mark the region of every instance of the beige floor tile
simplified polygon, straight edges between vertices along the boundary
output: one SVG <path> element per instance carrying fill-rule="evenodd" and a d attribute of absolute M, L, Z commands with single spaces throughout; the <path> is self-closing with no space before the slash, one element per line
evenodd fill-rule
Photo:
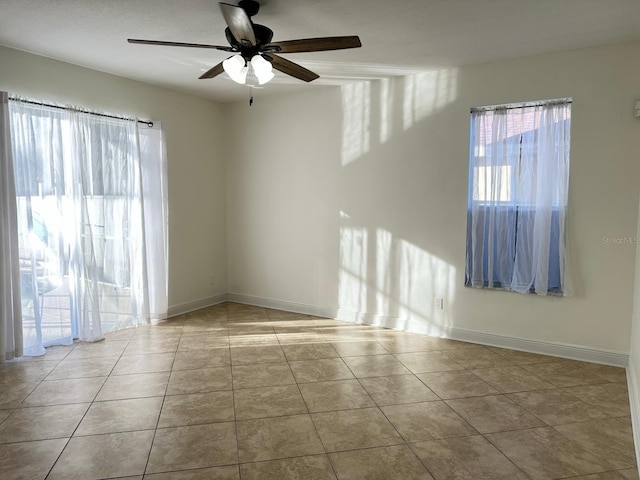
<path fill-rule="evenodd" d="M 640 478 L 638 468 L 633 468 L 629 469 L 626 469 L 620 470 L 616 473 L 619 473 L 624 479 L 631 480 L 639 480 Z"/>
<path fill-rule="evenodd" d="M 393 426 L 386 418 L 378 408 L 363 408 L 365 409 L 348 410 L 311 414 L 318 432 L 327 451 L 332 452 L 400 444 L 404 443 L 402 438 Z"/>
<path fill-rule="evenodd" d="M 163 400 L 163 397 L 150 397 L 146 398 L 140 398 L 99 402 L 94 402 L 82 420 L 74 436 L 79 436 L 142 430 L 151 430 L 156 428 Z"/>
<path fill-rule="evenodd" d="M 291 321 L 300 320 L 309 321 L 313 318 L 307 314 L 278 310 L 269 309 L 265 309 L 268 316 L 271 320 L 280 320 Z"/>
<path fill-rule="evenodd" d="M 176 427 L 157 429 L 146 472 L 155 473 L 236 464 L 238 460 L 235 427 L 234 422 Z"/>
<path fill-rule="evenodd" d="M 327 359 L 305 360 L 289 362 L 292 371 L 296 381 L 299 383 L 329 381 L 355 378 L 354 376 L 341 358 L 331 358 Z"/>
<path fill-rule="evenodd" d="M 229 336 L 229 343 L 231 347 L 256 346 L 279 345 L 280 343 L 278 336 L 274 334 L 250 334 L 246 335 L 239 335 Z"/>
<path fill-rule="evenodd" d="M 11 409 L 16 407 L 40 384 L 37 382 L 31 382 L 29 383 L 24 383 L 2 384 L 0 387 L 0 409 Z"/>
<path fill-rule="evenodd" d="M 109 375 L 118 360 L 118 357 L 106 357 L 72 358 L 68 357 L 61 361 L 56 368 L 52 370 L 50 374 L 45 378 L 48 380 L 58 380 L 74 378 L 95 377 L 105 377 Z"/>
<path fill-rule="evenodd" d="M 446 402 L 455 411 L 481 433 L 490 433 L 511 430 L 531 428 L 546 425 L 542 421 L 535 416 L 505 397 L 501 395 L 499 396 L 489 396 L 450 400 Z"/>
<path fill-rule="evenodd" d="M 334 348 L 328 343 L 315 343 L 317 344 L 289 345 L 283 345 L 283 350 L 288 361 L 307 360 L 329 358 L 336 358 L 338 355 Z"/>
<path fill-rule="evenodd" d="M 377 377 L 395 375 L 411 374 L 411 372 L 405 367 L 392 355 L 372 355 L 370 356 L 348 357 L 343 358 L 343 360 L 357 378 Z"/>
<path fill-rule="evenodd" d="M 114 375 L 138 374 L 145 373 L 153 373 L 171 371 L 175 357 L 175 353 L 161 353 L 163 354 L 139 355 L 134 355 L 124 356 L 119 359 L 112 373 Z"/>
<path fill-rule="evenodd" d="M 120 340 L 109 339 L 97 342 L 80 342 L 66 357 L 67 360 L 84 358 L 107 357 L 119 357 L 125 350 L 128 344 L 128 340 Z"/>
<path fill-rule="evenodd" d="M 556 362 L 535 364 L 531 365 L 522 365 L 523 368 L 557 387 L 567 387 L 605 383 L 607 381 L 603 377 L 586 368 L 584 362 L 577 362 L 561 360 Z"/>
<path fill-rule="evenodd" d="M 484 436 L 534 480 L 542 480 L 562 478 L 595 473 L 611 470 L 612 466 L 604 459 L 591 452 L 587 451 L 578 444 L 568 439 L 551 427 L 544 427 L 491 434 Z"/>
<path fill-rule="evenodd" d="M 426 373 L 457 370 L 461 370 L 465 368 L 448 357 L 446 352 L 440 351 L 429 351 L 427 352 L 422 352 L 395 354 L 396 359 L 398 360 L 413 373 Z"/>
<path fill-rule="evenodd" d="M 504 480 L 529 480 L 527 476 L 498 450 L 481 436 L 471 436 L 429 441 L 412 444 L 411 447 L 427 468 L 432 472 L 436 479 L 457 480 L 476 480 L 481 479 Z"/>
<path fill-rule="evenodd" d="M 229 337 L 209 334 L 202 334 L 204 335 L 182 336 L 180 339 L 178 347 L 178 352 L 218 348 L 229 347 Z"/>
<path fill-rule="evenodd" d="M 584 367 L 588 372 L 593 373 L 603 378 L 603 380 L 607 382 L 622 383 L 627 384 L 626 370 L 624 368 L 590 363 Z"/>
<path fill-rule="evenodd" d="M 495 394 L 499 392 L 470 371 L 453 371 L 449 372 L 441 372 L 418 374 L 416 376 L 441 398 L 446 399 L 463 398 Z"/>
<path fill-rule="evenodd" d="M 243 388 L 253 388 L 269 386 L 289 385 L 296 383 L 288 363 L 267 363 L 269 364 L 246 365 L 232 366 L 233 384 L 234 389 Z"/>
<path fill-rule="evenodd" d="M 232 389 L 231 371 L 231 367 L 215 367 L 193 370 L 172 371 L 167 388 L 167 395 L 174 395 L 196 393 L 202 393 Z"/>
<path fill-rule="evenodd" d="M 470 348 L 462 348 L 448 351 L 447 356 L 452 360 L 466 368 L 485 368 L 512 365 L 509 359 L 499 355 L 484 347 Z"/>
<path fill-rule="evenodd" d="M 295 415 L 289 416 L 237 421 L 238 439 L 238 455 L 241 463 L 318 454 L 325 452 L 309 415 Z"/>
<path fill-rule="evenodd" d="M 557 362 L 559 358 L 550 356 L 514 350 L 495 347 L 485 347 L 493 352 L 509 360 L 514 365 L 520 365 Z"/>
<path fill-rule="evenodd" d="M 229 348 L 219 348 L 215 349 L 210 349 L 199 351 L 193 351 L 177 352 L 175 355 L 175 359 L 172 370 L 176 371 L 181 370 L 188 370 L 227 366 L 231 365 Z"/>
<path fill-rule="evenodd" d="M 336 479 L 328 459 L 323 455 L 316 456 L 305 456 L 301 457 L 242 464 L 240 468 L 243 480 L 334 480 Z"/>
<path fill-rule="evenodd" d="M 173 471 L 169 473 L 149 474 L 144 477 L 145 480 L 213 480 L 240 480 L 238 465 L 231 465 L 229 466 L 196 469 L 181 471 Z"/>
<path fill-rule="evenodd" d="M 325 336 L 320 334 L 317 332 L 310 331 L 306 333 L 292 333 L 276 334 L 279 344 L 284 345 L 324 344 L 328 342 L 328 340 Z"/>
<path fill-rule="evenodd" d="M 49 480 L 91 480 L 107 478 L 127 477 L 144 473 L 146 463 L 153 439 L 153 430 L 80 437 L 73 437 L 67 445 L 47 478 Z"/>
<path fill-rule="evenodd" d="M 231 347 L 231 360 L 233 365 L 244 365 L 262 363 L 272 363 L 285 362 L 286 360 L 282 348 L 278 345 L 269 345 L 265 346 L 249 346 Z"/>
<path fill-rule="evenodd" d="M 472 372 L 494 388 L 502 393 L 509 393 L 548 389 L 554 388 L 554 386 L 529 372 L 518 366 L 508 366 L 506 367 L 499 367 L 476 369 L 472 370 Z"/>
<path fill-rule="evenodd" d="M 391 405 L 439 400 L 439 397 L 435 394 L 416 377 L 413 375 L 400 375 L 394 376 L 363 378 L 359 381 L 378 405 Z"/>
<path fill-rule="evenodd" d="M 595 385 L 566 388 L 565 391 L 598 408 L 604 413 L 613 417 L 630 416 L 629 396 L 627 386 L 623 384 L 615 383 L 608 383 L 610 384 Z"/>
<path fill-rule="evenodd" d="M 604 456 L 611 465 L 618 469 L 630 468 L 636 465 L 635 453 L 632 428 L 630 418 L 620 417 L 622 418 L 606 419 L 556 426 L 556 430 L 588 451 Z"/>
<path fill-rule="evenodd" d="M 276 333 L 271 323 L 272 322 L 249 322 L 247 323 L 229 323 L 228 332 L 229 336 L 256 335 L 272 335 Z"/>
<path fill-rule="evenodd" d="M 265 387 L 242 389 L 235 389 L 234 395 L 236 418 L 242 420 L 300 414 L 307 414 L 307 409 L 304 400 L 297 385 L 286 385 L 282 386 Z"/>
<path fill-rule="evenodd" d="M 623 480 L 626 478 L 621 473 L 614 471 L 605 472 L 581 476 L 571 477 L 571 480 Z"/>
<path fill-rule="evenodd" d="M 299 387 L 305 402 L 308 407 L 310 413 L 338 410 L 342 410 L 376 406 L 374 402 L 366 391 L 357 380 L 338 380 L 340 381 L 319 382 L 300 384 Z"/>
<path fill-rule="evenodd" d="M 403 335 L 401 336 L 396 336 L 390 340 L 381 340 L 380 343 L 389 353 L 401 353 L 422 352 L 432 350 L 432 346 L 419 335 Z"/>
<path fill-rule="evenodd" d="M 154 473 L 144 476 L 144 480 L 209 480 L 213 479 L 218 480 L 240 480 L 240 473 L 237 465 L 229 465 L 224 467 L 200 468 L 189 470 L 184 470 L 180 472 L 158 473 Z"/>
<path fill-rule="evenodd" d="M 329 455 L 340 480 L 381 479 L 426 480 L 434 480 L 420 461 L 407 445 L 383 447 L 335 453 Z"/>
<path fill-rule="evenodd" d="M 0 477 L 4 480 L 21 480 L 44 479 L 67 443 L 67 438 L 60 439 L 26 442 L 0 445 Z"/>
<path fill-rule="evenodd" d="M 374 355 L 388 354 L 389 353 L 378 341 L 344 341 L 330 343 L 334 349 L 340 356 L 345 357 L 353 356 Z"/>
<path fill-rule="evenodd" d="M 382 411 L 408 443 L 460 436 L 476 435 L 478 432 L 447 405 L 441 401 L 428 402 L 381 407 Z"/>
<path fill-rule="evenodd" d="M 145 338 L 143 336 L 139 338 L 136 335 L 129 343 L 122 355 L 160 354 L 158 353 L 175 353 L 178 347 L 180 336 L 165 336 Z"/>
<path fill-rule="evenodd" d="M 72 404 L 22 408 L 14 410 L 0 425 L 0 443 L 11 443 L 36 440 L 42 440 L 65 437 L 70 437 L 90 405 L 86 403 Z"/>
<path fill-rule="evenodd" d="M 248 311 L 228 311 L 227 318 L 229 322 L 245 322 L 250 321 L 254 322 L 261 321 L 268 322 L 269 318 L 263 308 L 262 310 Z"/>
<path fill-rule="evenodd" d="M 154 373 L 111 376 L 107 379 L 96 398 L 96 401 L 117 400 L 122 399 L 161 396 L 165 394 L 169 378 L 169 372 Z"/>
<path fill-rule="evenodd" d="M 162 408 L 158 428 L 212 423 L 234 421 L 234 404 L 232 391 L 221 391 L 215 392 L 165 396 Z"/>
<path fill-rule="evenodd" d="M 182 332 L 182 336 L 201 335 L 203 334 L 208 335 L 227 336 L 229 332 L 228 324 L 226 320 L 218 319 L 192 319 L 186 321 Z"/>
<path fill-rule="evenodd" d="M 0 365 L 0 384 L 7 384 L 39 382 L 45 379 L 54 368 L 58 365 L 59 361 L 39 361 L 21 362 L 10 362 Z"/>
<path fill-rule="evenodd" d="M 607 417 L 599 408 L 588 404 L 575 396 L 558 389 L 529 392 L 524 392 L 505 395 L 511 400 L 528 410 L 549 425 L 558 425 L 577 422 L 582 422 Z"/>
<path fill-rule="evenodd" d="M 20 406 L 38 406 L 89 402 L 93 401 L 105 381 L 105 377 L 93 377 L 89 378 L 85 378 L 49 381 L 45 381 L 36 387 L 23 402 Z"/>

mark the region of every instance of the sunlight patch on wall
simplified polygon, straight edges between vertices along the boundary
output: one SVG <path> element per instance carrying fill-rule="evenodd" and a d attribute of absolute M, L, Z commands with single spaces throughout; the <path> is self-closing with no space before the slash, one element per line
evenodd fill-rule
<path fill-rule="evenodd" d="M 342 144 L 342 166 L 346 165 L 356 160 L 369 151 L 370 147 L 370 117 L 371 101 L 370 96 L 371 86 L 371 82 L 360 82 L 342 86 L 342 109 L 343 113 Z"/>
<path fill-rule="evenodd" d="M 366 311 L 367 299 L 367 239 L 368 233 L 365 228 L 352 227 L 354 228 L 343 228 L 340 232 L 340 256 L 339 301 L 340 305 L 348 305 L 356 311 Z"/>
<path fill-rule="evenodd" d="M 388 78 L 380 79 L 380 142 L 384 143 L 390 139 L 392 135 L 393 101 L 393 84 L 392 86 L 393 79 Z"/>
<path fill-rule="evenodd" d="M 404 329 L 412 322 L 415 326 L 417 322 L 432 335 L 444 335 L 451 327 L 451 310 L 454 304 L 456 269 L 444 260 L 403 239 L 396 239 L 390 231 L 378 227 L 374 232 L 364 226 L 344 225 L 340 231 L 339 312 L 345 318 Z M 444 308 L 439 310 L 434 303 L 436 298 L 443 298 Z M 342 221 L 350 223 L 351 219 L 341 211 Z"/>
<path fill-rule="evenodd" d="M 429 116 L 455 100 L 457 96 L 457 83 L 458 69 L 444 69 L 442 70 L 423 72 L 405 77 L 403 104 L 403 126 L 406 131 L 417 122 Z"/>

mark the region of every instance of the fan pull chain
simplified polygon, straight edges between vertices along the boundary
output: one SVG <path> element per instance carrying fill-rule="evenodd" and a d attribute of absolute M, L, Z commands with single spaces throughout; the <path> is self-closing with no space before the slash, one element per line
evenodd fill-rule
<path fill-rule="evenodd" d="M 251 85 L 249 88 L 249 104 L 250 108 L 252 106 L 254 101 L 253 92 L 253 88 Z"/>

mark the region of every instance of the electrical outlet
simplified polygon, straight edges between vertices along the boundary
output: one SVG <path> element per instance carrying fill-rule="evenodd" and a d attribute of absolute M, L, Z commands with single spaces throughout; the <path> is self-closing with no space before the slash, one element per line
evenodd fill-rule
<path fill-rule="evenodd" d="M 215 276 L 212 274 L 210 274 L 208 280 L 210 285 L 214 285 L 215 283 Z"/>
<path fill-rule="evenodd" d="M 444 310 L 444 299 L 441 297 L 437 297 L 436 296 L 434 305 L 436 310 Z"/>

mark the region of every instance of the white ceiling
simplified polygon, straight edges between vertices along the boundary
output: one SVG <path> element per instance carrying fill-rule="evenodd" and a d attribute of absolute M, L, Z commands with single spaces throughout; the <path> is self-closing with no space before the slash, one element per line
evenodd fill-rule
<path fill-rule="evenodd" d="M 259 95 L 285 92 L 344 82 L 356 78 L 378 78 L 415 72 L 603 44 L 640 38 L 640 0 L 263 0 L 261 10 L 253 20 L 274 30 L 274 41 L 324 36 L 359 35 L 363 45 L 360 49 L 283 55 L 320 74 L 321 78 L 308 84 L 279 73 Z M 201 74 L 228 56 L 224 51 L 127 44 L 126 39 L 133 38 L 227 45 L 224 35 L 225 24 L 216 1 L 209 0 L 0 0 L 0 44 L 75 64 L 224 102 L 246 98 L 247 88 L 234 83 L 224 75 L 212 79 L 198 80 Z"/>

